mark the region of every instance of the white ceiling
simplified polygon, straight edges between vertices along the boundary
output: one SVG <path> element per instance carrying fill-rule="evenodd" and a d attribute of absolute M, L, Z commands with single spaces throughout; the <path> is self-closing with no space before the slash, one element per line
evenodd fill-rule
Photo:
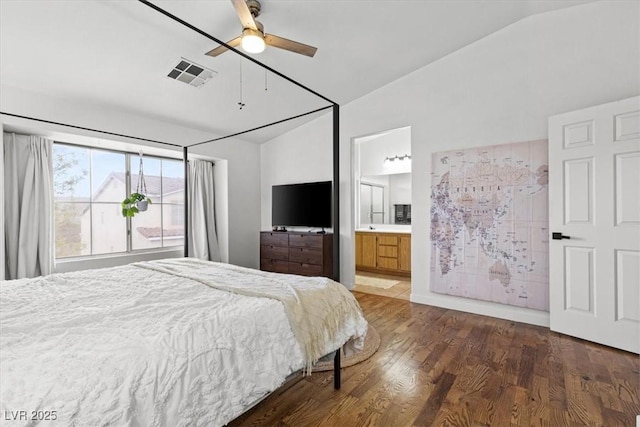
<path fill-rule="evenodd" d="M 0 82 L 4 85 L 25 89 L 89 106 L 97 104 L 204 131 L 214 137 L 238 132 L 330 105 L 327 101 L 317 97 L 231 52 L 214 58 L 203 55 L 218 44 L 136 1 L 56 0 L 0 0 Z M 267 32 L 318 47 L 316 57 L 310 58 L 269 47 L 255 58 L 337 103 L 345 104 L 527 16 L 585 3 L 581 0 L 368 0 L 262 0 L 262 12 L 259 18 Z M 200 29 L 222 40 L 229 40 L 241 34 L 239 21 L 229 0 L 154 0 L 155 4 Z M 217 71 L 218 75 L 199 89 L 165 77 L 182 57 Z M 318 115 L 316 114 L 243 135 L 244 139 L 258 143 L 266 141 Z M 239 110 L 241 66 L 243 110 Z"/>

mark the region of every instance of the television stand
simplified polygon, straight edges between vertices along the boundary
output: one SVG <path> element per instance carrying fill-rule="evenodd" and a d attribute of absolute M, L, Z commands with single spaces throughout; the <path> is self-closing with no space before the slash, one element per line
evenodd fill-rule
<path fill-rule="evenodd" d="M 322 234 L 310 233 L 306 231 L 291 231 L 285 232 L 263 231 L 260 235 L 260 269 L 264 271 L 312 276 L 333 277 L 333 234 L 329 232 Z"/>
<path fill-rule="evenodd" d="M 316 234 L 326 234 L 326 232 L 323 226 L 321 230 L 322 231 L 317 231 Z"/>

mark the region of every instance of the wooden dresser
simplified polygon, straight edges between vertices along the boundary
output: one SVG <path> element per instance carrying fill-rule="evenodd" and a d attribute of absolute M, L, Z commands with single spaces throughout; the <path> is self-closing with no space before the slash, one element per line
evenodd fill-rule
<path fill-rule="evenodd" d="M 333 234 L 320 234 L 304 232 L 275 232 L 265 231 L 260 233 L 260 269 L 266 271 L 312 276 L 318 276 L 333 277 Z"/>
<path fill-rule="evenodd" d="M 366 271 L 405 275 L 411 275 L 411 235 L 407 233 L 367 232 L 360 232 L 356 231 L 356 269 Z"/>

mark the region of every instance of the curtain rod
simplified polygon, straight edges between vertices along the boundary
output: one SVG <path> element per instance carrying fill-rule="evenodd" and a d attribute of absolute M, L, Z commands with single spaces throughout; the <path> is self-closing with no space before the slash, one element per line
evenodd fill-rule
<path fill-rule="evenodd" d="M 239 50 L 233 47 L 191 24 L 163 9 L 147 0 L 137 0 L 141 3 L 151 8 L 186 27 L 223 46 L 248 60 L 269 71 L 297 86 L 334 105 L 337 105 L 337 103 L 313 90 L 291 78 L 261 62 Z"/>
<path fill-rule="evenodd" d="M 259 126 L 254 128 L 228 135 L 209 140 L 204 141 L 196 143 L 189 145 L 185 145 L 185 147 L 192 147 L 233 137 L 254 131 L 295 119 L 308 115 L 334 107 L 330 105 L 311 111 L 294 116 L 264 125 Z"/>
<path fill-rule="evenodd" d="M 0 115 L 4 115 L 18 118 L 41 122 L 44 123 L 58 125 L 72 128 L 77 129 L 90 131 L 105 134 L 149 142 L 171 146 L 180 148 L 184 147 L 182 145 L 160 141 L 144 138 L 127 135 L 106 131 L 90 128 L 67 124 L 59 122 L 51 121 L 32 117 L 9 113 L 3 112 L 0 111 Z"/>

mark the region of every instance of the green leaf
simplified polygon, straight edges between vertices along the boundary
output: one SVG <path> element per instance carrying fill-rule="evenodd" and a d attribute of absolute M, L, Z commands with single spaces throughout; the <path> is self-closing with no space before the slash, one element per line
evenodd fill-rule
<path fill-rule="evenodd" d="M 135 192 L 131 194 L 121 202 L 122 212 L 123 217 L 131 217 L 135 216 L 135 214 L 140 212 L 136 205 L 137 202 L 146 200 L 148 203 L 152 203 L 150 198 L 145 195 L 140 193 Z"/>

